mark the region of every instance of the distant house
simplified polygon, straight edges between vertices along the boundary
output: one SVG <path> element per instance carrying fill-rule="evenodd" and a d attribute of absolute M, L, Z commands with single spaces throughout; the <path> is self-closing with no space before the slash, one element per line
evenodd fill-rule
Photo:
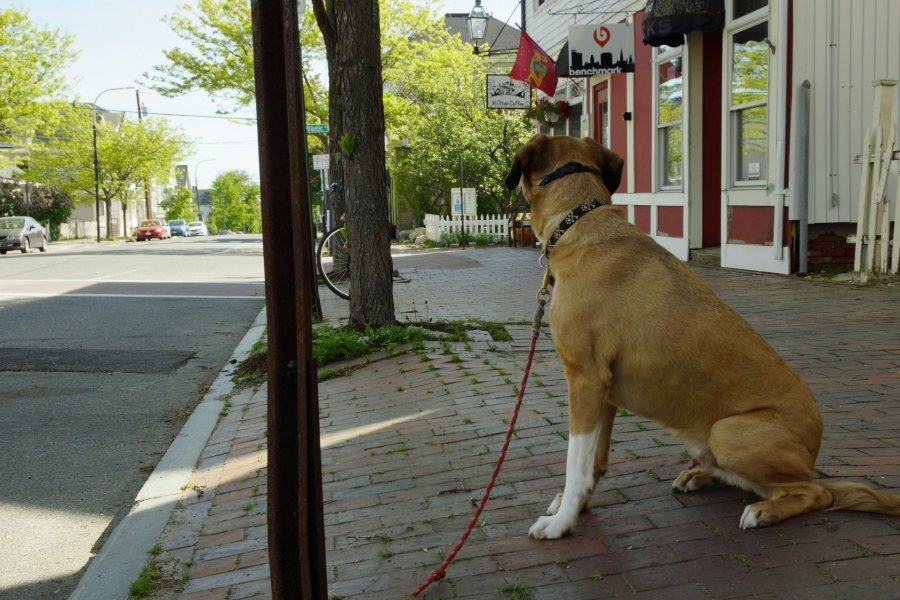
<path fill-rule="evenodd" d="M 208 222 L 211 208 L 209 195 L 210 189 L 197 189 L 196 173 L 192 173 L 190 167 L 186 164 L 179 164 L 174 167 L 173 177 L 168 187 L 181 186 L 188 188 L 192 193 L 195 213 L 197 218 L 204 222 Z"/>
<path fill-rule="evenodd" d="M 26 154 L 23 147 L 12 144 L 4 143 L 0 143 L 0 172 L 0 179 L 14 179 L 22 172 L 15 165 L 16 160 Z"/>
<path fill-rule="evenodd" d="M 201 189 L 195 190 L 196 194 L 196 201 L 199 205 L 198 209 L 201 221 L 208 223 L 210 214 L 212 209 L 211 204 L 210 189 Z"/>

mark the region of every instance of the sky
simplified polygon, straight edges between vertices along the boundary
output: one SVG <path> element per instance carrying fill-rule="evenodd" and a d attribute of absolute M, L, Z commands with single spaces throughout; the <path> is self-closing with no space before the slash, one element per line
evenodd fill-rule
<path fill-rule="evenodd" d="M 103 91 L 126 86 L 138 87 L 141 101 L 151 116 L 163 116 L 182 128 L 194 142 L 194 152 L 184 160 L 201 188 L 207 188 L 218 174 L 233 170 L 244 170 L 257 182 L 259 175 L 256 123 L 252 120 L 238 122 L 216 117 L 217 104 L 202 91 L 174 98 L 165 98 L 141 83 L 143 73 L 152 72 L 154 66 L 165 64 L 164 50 L 186 45 L 161 21 L 164 16 L 175 13 L 182 4 L 195 4 L 190 0 L 92 0 L 88 3 L 65 0 L 13 0 L 12 7 L 26 10 L 34 24 L 40 28 L 64 30 L 74 37 L 73 48 L 80 54 L 65 73 L 71 88 L 69 99 L 91 102 L 101 93 L 97 105 L 108 110 L 132 111 L 130 118 L 136 118 L 136 99 L 134 90 Z M 513 25 L 519 22 L 519 0 L 482 0 L 482 6 L 495 17 L 502 21 L 515 12 L 509 23 Z M 442 12 L 468 13 L 474 5 L 474 0 L 444 0 Z M 235 112 L 234 116 L 255 118 L 255 107 L 246 107 Z M 425 5 L 429 0 L 415 0 Z"/>

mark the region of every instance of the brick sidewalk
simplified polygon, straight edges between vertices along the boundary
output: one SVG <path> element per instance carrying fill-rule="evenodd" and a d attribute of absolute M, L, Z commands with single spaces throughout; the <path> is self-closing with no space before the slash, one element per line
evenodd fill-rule
<path fill-rule="evenodd" d="M 483 519 L 443 580 L 426 591 L 423 598 L 593 599 L 597 598 L 900 599 L 900 519 L 853 512 L 813 513 L 761 530 L 739 531 L 738 518 L 752 495 L 732 489 L 673 495 L 670 482 L 685 465 L 685 448 L 670 433 L 631 414 L 617 417 L 609 471 L 573 534 L 558 541 L 532 541 L 525 533 L 563 485 L 567 431 L 565 382 L 550 339 L 541 340 L 515 438 Z M 345 377 L 323 382 L 320 392 L 329 591 L 333 598 L 397 600 L 419 585 L 462 533 L 493 469 L 522 372 L 530 327 L 508 326 L 514 342 L 434 344 L 421 351 L 379 360 Z M 819 476 L 858 479 L 881 489 L 900 490 L 900 317 L 898 291 L 699 267 L 700 274 L 765 337 L 810 384 L 823 410 L 826 438 L 817 463 Z M 265 390 L 237 393 L 210 442 L 162 542 L 167 557 L 190 563 L 182 599 L 267 598 Z M 401 273 L 410 282 L 396 285 L 397 314 L 423 317 L 426 298 L 430 318 L 530 319 L 540 273 L 533 250 L 495 249 L 408 259 Z M 347 309 L 322 292 L 328 316 Z"/>

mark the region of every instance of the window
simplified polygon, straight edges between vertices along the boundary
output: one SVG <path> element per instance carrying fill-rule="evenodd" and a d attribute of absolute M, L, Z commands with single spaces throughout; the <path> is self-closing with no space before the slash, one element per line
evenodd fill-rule
<path fill-rule="evenodd" d="M 733 0 L 732 19 L 737 19 L 768 5 L 768 0 Z"/>
<path fill-rule="evenodd" d="M 657 104 L 656 122 L 657 126 L 657 180 L 661 189 L 681 190 L 683 186 L 683 99 L 684 80 L 682 65 L 683 57 L 680 50 L 672 52 L 666 49 L 659 52 L 656 66 Z"/>
<path fill-rule="evenodd" d="M 570 105 L 569 116 L 568 120 L 569 132 L 568 134 L 573 137 L 581 137 L 582 134 L 581 129 L 582 103 L 578 102 Z"/>
<path fill-rule="evenodd" d="M 552 135 L 566 135 L 566 129 L 567 119 L 559 118 L 553 126 Z"/>
<path fill-rule="evenodd" d="M 731 80 L 729 109 L 730 113 L 730 158 L 732 173 L 732 182 L 738 185 L 764 185 L 767 179 L 769 58 L 770 54 L 767 42 L 768 22 L 764 21 L 733 33 L 731 41 Z"/>

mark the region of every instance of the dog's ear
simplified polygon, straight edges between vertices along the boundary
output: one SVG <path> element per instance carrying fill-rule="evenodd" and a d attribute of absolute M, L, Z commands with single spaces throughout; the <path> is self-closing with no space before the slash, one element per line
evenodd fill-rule
<path fill-rule="evenodd" d="M 614 152 L 603 146 L 590 138 L 583 138 L 588 144 L 589 148 L 589 152 L 592 157 L 594 164 L 598 169 L 610 194 L 614 193 L 620 185 L 624 163 L 624 159 Z"/>
<path fill-rule="evenodd" d="M 506 189 L 514 190 L 519 184 L 523 172 L 531 167 L 537 153 L 548 137 L 543 134 L 537 134 L 516 152 L 511 165 L 510 170 L 505 180 Z"/>
<path fill-rule="evenodd" d="M 522 174 L 523 168 L 522 162 L 518 156 L 514 156 L 509 172 L 505 180 L 506 188 L 513 191 L 518 185 Z"/>

